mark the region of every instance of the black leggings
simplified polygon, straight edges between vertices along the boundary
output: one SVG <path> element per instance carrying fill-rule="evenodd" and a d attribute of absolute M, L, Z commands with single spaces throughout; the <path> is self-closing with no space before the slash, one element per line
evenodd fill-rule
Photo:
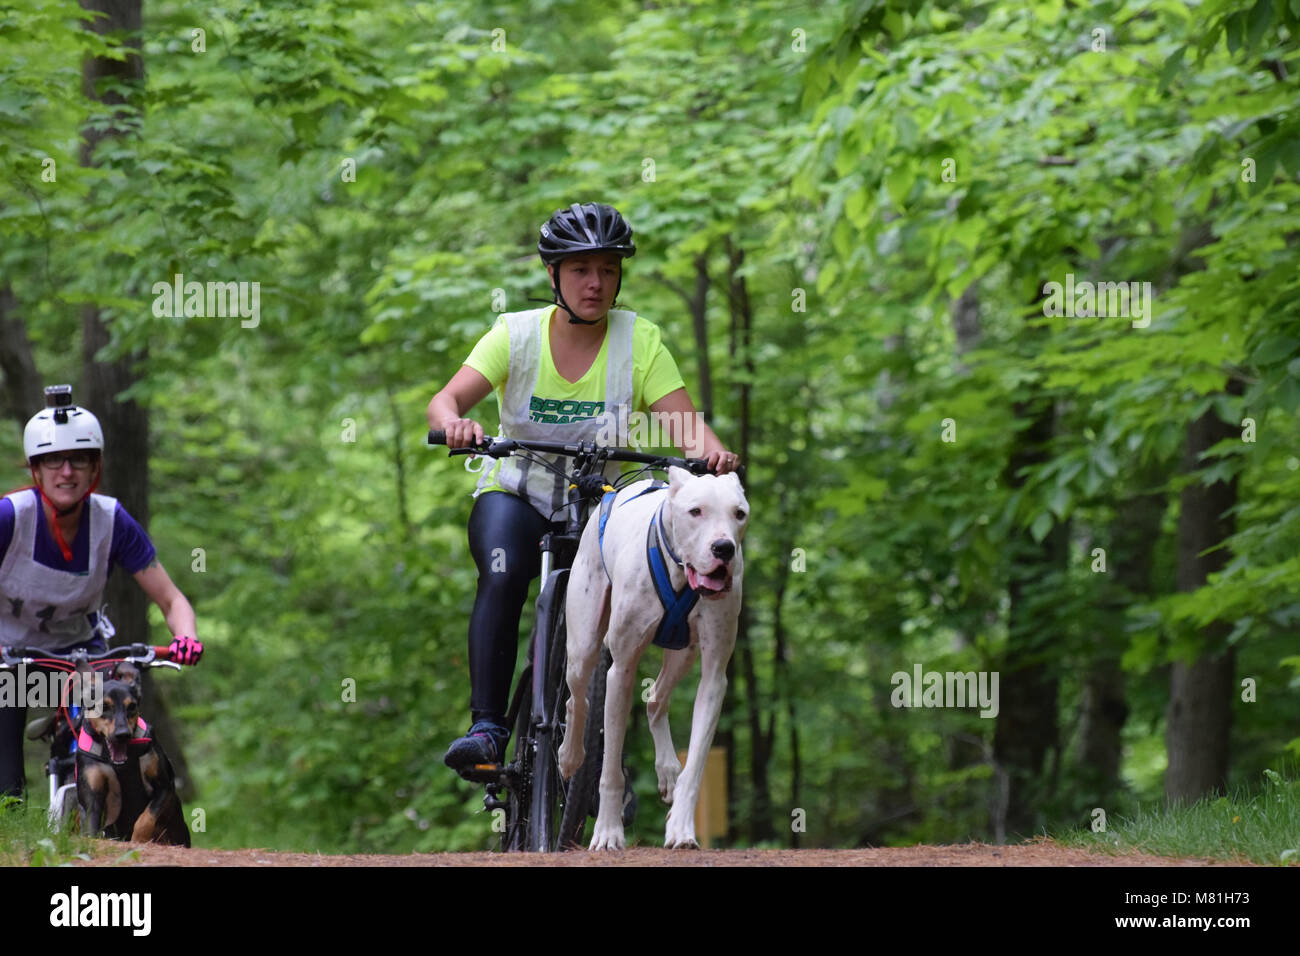
<path fill-rule="evenodd" d="M 26 708 L 15 706 L 0 706 L 0 795 L 22 797 L 25 783 L 23 752 L 23 737 Z"/>
<path fill-rule="evenodd" d="M 492 491 L 475 498 L 468 525 L 468 542 L 479 573 L 475 602 L 469 625 L 469 655 L 472 721 L 488 720 L 504 726 L 519 640 L 519 622 L 532 580 L 541 572 L 539 544 L 544 533 L 564 530 L 564 522 L 549 523 L 525 500 L 508 492 Z"/>

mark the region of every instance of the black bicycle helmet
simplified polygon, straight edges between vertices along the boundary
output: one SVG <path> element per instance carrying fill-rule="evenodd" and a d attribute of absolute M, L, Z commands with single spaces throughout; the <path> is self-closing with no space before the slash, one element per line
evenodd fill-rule
<path fill-rule="evenodd" d="M 541 226 L 538 250 L 543 262 L 557 268 L 564 259 L 583 254 L 606 253 L 625 258 L 635 255 L 631 228 L 614 207 L 598 203 L 574 204 L 566 209 L 559 209 Z M 552 284 L 555 302 L 568 313 L 570 324 L 594 325 L 598 322 L 580 319 L 565 303 L 556 280 Z M 621 289 L 621 269 L 615 298 Z"/>
<path fill-rule="evenodd" d="M 610 253 L 625 258 L 635 254 L 631 228 L 614 207 L 599 203 L 574 204 L 566 209 L 558 209 L 541 228 L 538 251 L 544 263 L 553 265 L 571 256 L 587 253 Z"/>

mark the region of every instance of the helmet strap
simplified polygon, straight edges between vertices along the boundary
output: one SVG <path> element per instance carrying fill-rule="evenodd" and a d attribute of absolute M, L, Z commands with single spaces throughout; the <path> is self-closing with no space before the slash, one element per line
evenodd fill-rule
<path fill-rule="evenodd" d="M 89 497 L 98 488 L 102 474 L 102 459 L 98 464 L 96 475 L 85 495 L 73 505 L 65 509 L 59 509 L 46 494 L 39 480 L 36 466 L 30 466 L 34 483 L 44 503 L 48 505 L 57 518 L 65 517 L 78 511 Z M 59 548 L 65 562 L 71 563 L 73 556 L 72 551 L 65 539 L 58 521 L 50 522 L 56 544 Z"/>
<path fill-rule="evenodd" d="M 555 277 L 552 282 L 553 291 L 556 304 L 569 314 L 569 324 L 578 324 L 592 326 L 600 324 L 600 320 L 584 320 L 576 316 L 564 300 L 559 288 L 558 276 L 563 260 L 554 264 L 554 271 Z M 615 302 L 621 289 L 622 275 L 622 269 L 620 264 L 618 287 L 616 287 Z"/>
<path fill-rule="evenodd" d="M 569 316 L 568 320 L 570 324 L 578 324 L 592 326 L 599 324 L 600 320 L 585 320 L 576 316 L 564 301 L 559 289 L 558 283 L 553 283 L 553 289 L 557 305 L 565 310 Z"/>

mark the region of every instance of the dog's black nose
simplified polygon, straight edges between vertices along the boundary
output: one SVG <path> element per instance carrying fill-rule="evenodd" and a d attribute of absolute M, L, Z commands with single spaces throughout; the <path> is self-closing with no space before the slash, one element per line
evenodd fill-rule
<path fill-rule="evenodd" d="M 712 543 L 711 548 L 712 553 L 718 558 L 723 561 L 729 561 L 734 557 L 735 551 L 735 545 L 732 541 L 725 539 L 719 539 Z"/>

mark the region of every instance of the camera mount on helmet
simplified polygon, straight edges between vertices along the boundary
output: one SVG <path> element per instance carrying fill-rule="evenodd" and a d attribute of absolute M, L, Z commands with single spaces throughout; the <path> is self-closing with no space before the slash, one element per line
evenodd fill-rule
<path fill-rule="evenodd" d="M 66 424 L 68 419 L 68 407 L 72 405 L 72 389 L 69 384 L 49 386 L 44 389 L 45 400 L 47 409 L 55 409 L 54 420 L 59 424 Z"/>

